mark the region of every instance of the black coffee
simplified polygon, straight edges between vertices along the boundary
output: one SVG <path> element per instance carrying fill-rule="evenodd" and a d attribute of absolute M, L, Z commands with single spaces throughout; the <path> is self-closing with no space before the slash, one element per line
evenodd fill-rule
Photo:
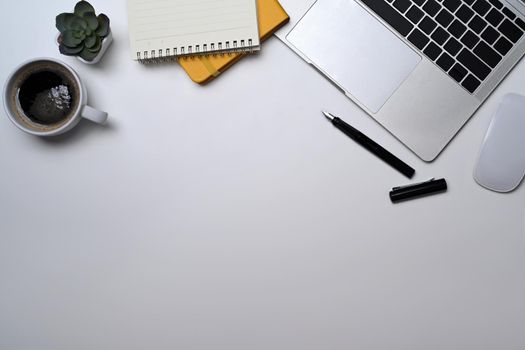
<path fill-rule="evenodd" d="M 42 66 L 30 72 L 21 83 L 18 92 L 18 102 L 25 115 L 33 122 L 46 125 L 56 124 L 68 118 L 77 102 L 76 99 L 78 95 L 75 84 L 70 77 L 66 76 L 62 70 L 56 70 L 49 66 Z"/>

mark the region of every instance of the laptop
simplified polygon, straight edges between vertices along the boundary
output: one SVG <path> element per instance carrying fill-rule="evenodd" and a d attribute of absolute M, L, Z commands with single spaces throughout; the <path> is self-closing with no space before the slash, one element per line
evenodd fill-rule
<path fill-rule="evenodd" d="M 503 79 L 519 61 L 525 52 L 525 0 L 280 0 L 292 19 L 291 23 L 277 34 L 281 40 L 328 79 L 358 105 L 422 159 L 426 161 L 433 161 Z"/>

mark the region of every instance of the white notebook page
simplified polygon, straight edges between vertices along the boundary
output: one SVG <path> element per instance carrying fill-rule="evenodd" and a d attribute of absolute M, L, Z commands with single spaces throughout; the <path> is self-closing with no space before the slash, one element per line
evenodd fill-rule
<path fill-rule="evenodd" d="M 148 58 L 169 55 L 194 54 L 208 52 L 227 51 L 235 48 L 258 49 L 259 41 L 256 0 L 128 0 L 128 11 L 132 58 L 136 60 L 140 58 Z"/>

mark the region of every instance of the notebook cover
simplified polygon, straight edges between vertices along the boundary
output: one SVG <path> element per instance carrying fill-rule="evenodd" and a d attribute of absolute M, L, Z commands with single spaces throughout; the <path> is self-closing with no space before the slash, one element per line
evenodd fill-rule
<path fill-rule="evenodd" d="M 243 57 L 246 53 L 229 54 L 206 56 L 200 56 L 189 58 L 178 58 L 179 63 L 193 81 L 200 84 L 207 83 L 220 74 Z M 257 0 L 259 33 L 262 42 L 272 35 L 275 31 L 288 22 L 289 17 L 277 0 Z"/>
<path fill-rule="evenodd" d="M 258 27 L 257 0 L 127 0 L 130 43 L 131 47 L 131 57 L 142 63 L 161 63 L 168 57 L 191 55 L 201 52 L 213 52 L 217 53 L 232 52 L 238 47 L 248 51 L 259 50 L 260 46 L 260 38 Z"/>

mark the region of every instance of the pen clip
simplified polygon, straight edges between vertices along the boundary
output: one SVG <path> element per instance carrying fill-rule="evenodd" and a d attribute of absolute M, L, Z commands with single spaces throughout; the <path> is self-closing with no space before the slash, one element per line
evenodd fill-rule
<path fill-rule="evenodd" d="M 427 183 L 431 182 L 435 180 L 435 178 L 434 177 L 422 182 L 410 184 L 405 185 L 396 187 L 395 186 L 392 190 L 394 191 L 411 187 Z"/>

